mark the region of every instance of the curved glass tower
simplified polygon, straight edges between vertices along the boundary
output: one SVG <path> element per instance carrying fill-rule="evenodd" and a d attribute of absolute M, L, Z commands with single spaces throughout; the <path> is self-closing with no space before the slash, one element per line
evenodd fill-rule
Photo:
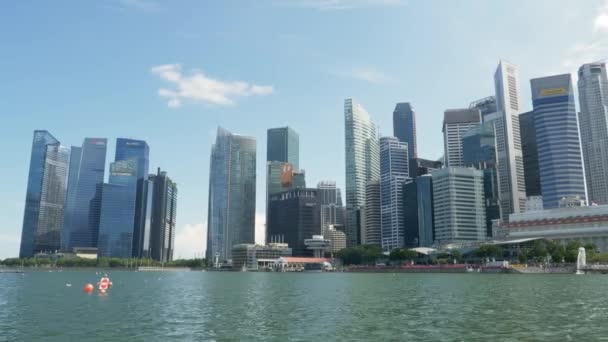
<path fill-rule="evenodd" d="M 347 246 L 353 246 L 359 243 L 361 239 L 363 209 L 366 199 L 366 183 L 371 180 L 378 180 L 380 175 L 378 135 L 376 126 L 363 106 L 352 99 L 346 99 L 344 105 L 345 127 L 345 147 L 346 199 L 346 224 Z"/>
<path fill-rule="evenodd" d="M 256 141 L 254 137 L 233 134 L 227 130 L 219 127 L 217 133 L 216 142 L 212 145 L 210 167 L 208 214 L 207 260 L 214 260 L 224 261 L 231 260 L 232 255 L 231 250 L 234 245 L 245 243 L 254 243 L 255 237 L 256 163 Z"/>

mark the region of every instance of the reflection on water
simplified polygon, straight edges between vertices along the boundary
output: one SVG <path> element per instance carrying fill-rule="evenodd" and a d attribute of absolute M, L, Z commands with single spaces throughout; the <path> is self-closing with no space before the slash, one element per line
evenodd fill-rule
<path fill-rule="evenodd" d="M 114 341 L 251 340 L 293 341 L 328 340 L 489 340 L 590 340 L 607 336 L 608 299 L 604 296 L 608 287 L 605 276 L 543 275 L 429 274 L 333 274 L 193 272 L 176 273 L 112 272 L 110 276 L 114 284 L 106 296 L 82 294 L 82 284 L 98 281 L 95 272 L 31 272 L 24 275 L 2 273 L 0 280 L 0 340 L 110 340 Z"/>

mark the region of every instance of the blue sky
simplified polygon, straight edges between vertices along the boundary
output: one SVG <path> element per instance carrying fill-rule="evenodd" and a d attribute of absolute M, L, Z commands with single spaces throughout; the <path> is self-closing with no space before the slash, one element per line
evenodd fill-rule
<path fill-rule="evenodd" d="M 335 180 L 344 188 L 344 165 L 343 99 L 354 96 L 367 108 L 385 136 L 392 134 L 392 111 L 396 102 L 411 101 L 417 113 L 419 156 L 436 159 L 442 154 L 441 122 L 444 109 L 464 107 L 472 101 L 493 93 L 493 72 L 500 57 L 520 65 L 520 86 L 524 110 L 531 108 L 529 78 L 576 71 L 579 65 L 608 56 L 608 1 L 584 1 L 502 1 L 292 0 L 155 1 L 151 0 L 47 1 L 0 1 L 0 146 L 4 146 L 0 166 L 3 172 L 0 200 L 0 258 L 18 255 L 32 133 L 33 129 L 47 129 L 66 145 L 80 145 L 85 136 L 110 138 L 108 160 L 114 156 L 114 142 L 117 137 L 144 139 L 150 144 L 151 171 L 160 165 L 179 185 L 177 256 L 193 257 L 205 248 L 209 152 L 217 126 L 258 138 L 258 229 L 263 226 L 264 200 L 264 166 L 267 128 L 288 125 L 300 133 L 301 165 L 307 172 L 307 183 L 314 187 L 319 180 Z"/>

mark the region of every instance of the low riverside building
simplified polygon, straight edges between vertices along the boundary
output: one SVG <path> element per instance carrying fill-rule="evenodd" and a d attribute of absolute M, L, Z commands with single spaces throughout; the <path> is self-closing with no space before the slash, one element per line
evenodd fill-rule
<path fill-rule="evenodd" d="M 265 270 L 270 269 L 277 259 L 283 256 L 292 256 L 292 249 L 285 243 L 270 243 L 264 246 L 252 244 L 239 244 L 232 247 L 232 268 L 238 270 L 244 269 L 249 270 Z"/>
<path fill-rule="evenodd" d="M 332 266 L 329 259 L 323 258 L 299 257 L 279 257 L 272 266 L 277 271 L 281 272 L 306 271 L 312 271 L 331 270 Z"/>
<path fill-rule="evenodd" d="M 498 233 L 502 238 L 507 239 L 541 238 L 558 241 L 561 243 L 566 243 L 570 241 L 578 241 L 582 243 L 594 243 L 601 252 L 608 252 L 608 205 L 603 205 L 599 206 L 573 207 L 558 208 L 547 210 L 526 212 L 517 214 L 511 214 L 509 217 L 509 222 L 496 222 Z"/>

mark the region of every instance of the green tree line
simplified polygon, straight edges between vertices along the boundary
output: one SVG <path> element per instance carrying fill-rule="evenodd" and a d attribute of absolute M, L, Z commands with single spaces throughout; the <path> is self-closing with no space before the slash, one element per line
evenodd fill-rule
<path fill-rule="evenodd" d="M 205 259 L 180 259 L 162 263 L 158 261 L 146 258 L 111 258 L 103 257 L 95 259 L 91 259 L 75 257 L 76 258 L 59 258 L 55 259 L 47 258 L 8 258 L 0 261 L 0 265 L 11 267 L 101 267 L 133 268 L 138 267 L 181 267 L 200 268 L 206 266 Z"/>

